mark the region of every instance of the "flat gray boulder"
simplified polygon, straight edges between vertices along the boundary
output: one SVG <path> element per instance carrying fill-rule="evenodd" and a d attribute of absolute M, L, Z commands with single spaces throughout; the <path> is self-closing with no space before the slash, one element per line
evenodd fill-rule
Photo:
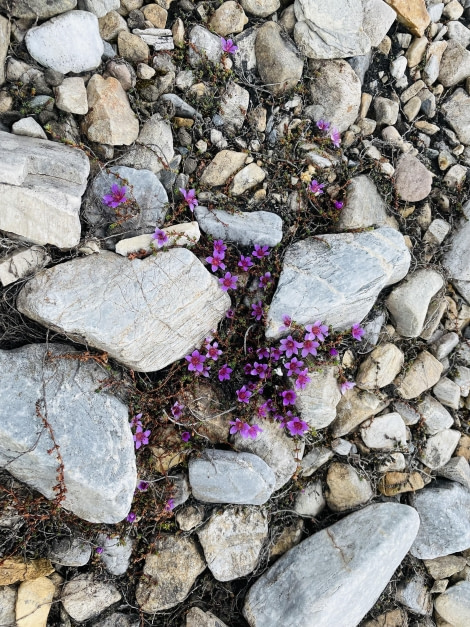
<path fill-rule="evenodd" d="M 283 221 L 278 215 L 270 212 L 263 211 L 231 213 L 223 210 L 211 210 L 201 206 L 195 209 L 194 213 L 201 230 L 216 239 L 232 241 L 245 246 L 261 245 L 274 246 L 282 240 L 282 231 Z"/>
<path fill-rule="evenodd" d="M 448 123 L 455 132 L 462 143 L 466 145 L 470 145 L 470 97 L 465 90 L 461 88 L 457 88 L 441 107 Z"/>
<path fill-rule="evenodd" d="M 217 279 L 207 271 L 194 254 L 183 248 L 175 248 L 144 259 L 128 259 L 108 251 L 67 262 L 38 273 L 21 291 L 17 300 L 17 307 L 23 314 L 80 342 L 104 351 L 127 367 L 137 371 L 156 371 L 180 359 L 199 346 L 203 340 L 218 323 L 230 306 L 230 297 L 220 289 Z"/>
<path fill-rule="evenodd" d="M 372 308 L 381 290 L 385 287 L 401 280 L 407 273 L 410 262 L 410 255 L 402 235 L 392 228 L 384 227 L 372 231 L 353 234 L 328 234 L 300 241 L 287 248 L 281 275 L 268 314 L 266 337 L 277 338 L 282 334 L 279 330 L 283 315 L 288 315 L 299 324 L 304 325 L 320 320 L 336 329 L 345 329 L 363 320 Z"/>
<path fill-rule="evenodd" d="M 56 142 L 16 135 L 0 131 L 0 230 L 13 233 L 31 242 L 42 245 L 50 244 L 66 250 L 79 244 L 81 229 L 79 215 L 82 196 L 85 190 L 90 167 L 88 158 L 85 153 L 78 149 L 64 146 Z"/>
<path fill-rule="evenodd" d="M 57 483 L 58 460 L 55 452 L 47 452 L 55 446 L 49 431 L 45 426 L 43 418 L 50 424 L 63 461 L 66 492 L 62 506 L 85 520 L 95 523 L 117 523 L 127 515 L 131 506 L 137 478 L 133 438 L 129 424 L 127 406 L 114 396 L 104 391 L 95 393 L 107 374 L 97 363 L 59 357 L 66 354 L 79 357 L 80 353 L 63 344 L 42 345 L 37 344 L 9 351 L 0 351 L 0 466 L 7 468 L 12 475 L 40 492 L 49 499 L 55 499 L 54 487 Z M 47 357 L 48 350 L 52 355 L 52 359 Z"/>
<path fill-rule="evenodd" d="M 419 527 L 419 518 L 416 512 L 408 506 L 394 503 L 372 504 L 348 516 L 339 522 L 311 536 L 283 555 L 251 588 L 247 596 L 243 612 L 251 627 L 271 627 L 276 624 L 285 627 L 330 627 L 335 624 L 344 627 L 356 627 L 378 598 L 411 546 Z"/>
<path fill-rule="evenodd" d="M 450 247 L 443 260 L 443 264 L 447 271 L 455 286 L 465 299 L 470 303 L 470 221 L 466 221 L 458 229 L 453 236 L 451 242 Z"/>
<path fill-rule="evenodd" d="M 273 470 L 259 457 L 250 453 L 206 449 L 200 457 L 190 459 L 189 466 L 189 480 L 194 498 L 203 502 L 216 503 L 227 503 L 251 505 L 262 505 L 269 499 L 275 487 L 276 481 Z"/>
<path fill-rule="evenodd" d="M 369 227 L 386 226 L 387 222 L 387 216 L 385 204 L 376 187 L 372 180 L 364 175 L 352 178 L 347 188 L 347 195 L 345 204 L 340 213 L 338 224 L 338 228 L 342 231 Z"/>

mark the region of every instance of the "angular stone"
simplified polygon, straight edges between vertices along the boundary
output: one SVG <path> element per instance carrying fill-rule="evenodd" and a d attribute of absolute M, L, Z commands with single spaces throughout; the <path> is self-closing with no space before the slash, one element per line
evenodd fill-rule
<path fill-rule="evenodd" d="M 312 105 L 308 108 L 309 116 L 316 121 L 322 119 L 327 120 L 341 132 L 346 131 L 355 121 L 358 115 L 361 99 L 361 82 L 354 70 L 346 61 L 338 59 L 325 61 L 313 60 L 309 61 L 309 68 L 312 79 L 310 83 L 310 90 Z"/>
<path fill-rule="evenodd" d="M 5 64 L 5 60 L 7 56 L 10 39 L 11 29 L 10 22 L 6 17 L 0 16 L 0 86 L 4 84 L 5 80 L 5 71 L 4 66 Z"/>
<path fill-rule="evenodd" d="M 141 40 L 147 45 L 153 46 L 154 51 L 169 50 L 173 50 L 174 46 L 172 32 L 170 29 L 160 28 L 147 28 L 143 30 L 139 29 L 133 29 L 133 34 L 140 37 Z M 139 46 L 139 56 L 144 55 L 143 47 Z"/>
<path fill-rule="evenodd" d="M 202 546 L 208 567 L 217 581 L 230 581 L 247 575 L 255 569 L 261 550 L 268 535 L 268 522 L 266 513 L 262 509 L 248 508 L 233 508 L 229 507 L 220 512 L 215 511 L 203 528 L 197 531 L 198 538 Z"/>
<path fill-rule="evenodd" d="M 77 351 L 61 344 L 42 345 L 38 344 L 0 353 L 2 392 L 8 400 L 0 416 L 1 439 L 0 462 L 16 478 L 27 483 L 50 499 L 56 498 L 54 487 L 57 483 L 57 458 L 47 452 L 57 442 L 64 465 L 64 483 L 67 490 L 62 505 L 87 521 L 115 523 L 121 521 L 129 511 L 135 487 L 136 472 L 133 437 L 129 427 L 127 406 L 110 393 L 95 394 L 104 376 L 104 370 L 94 362 L 60 358 L 63 355 L 81 356 Z M 36 403 L 42 397 L 47 405 L 47 419 L 53 429 L 55 442 L 46 434 L 37 441 L 37 433 L 44 429 L 42 420 L 36 411 Z M 44 405 L 40 403 L 40 411 L 44 416 Z M 52 360 L 46 357 L 48 350 L 52 355 Z"/>
<path fill-rule="evenodd" d="M 165 29 L 167 19 L 168 15 L 168 11 L 163 8 L 157 4 L 149 4 L 143 7 L 142 11 L 146 20 L 151 22 L 154 27 L 158 29 Z"/>
<path fill-rule="evenodd" d="M 16 122 L 12 125 L 12 132 L 17 135 L 25 136 L 47 140 L 47 136 L 43 129 L 33 117 L 28 117 L 20 120 Z"/>
<path fill-rule="evenodd" d="M 290 89 L 294 88 L 302 78 L 303 61 L 298 50 L 290 39 L 276 23 L 269 21 L 263 24 L 257 31 L 255 46 L 256 63 L 259 74 L 265 87 L 275 95 L 279 95 Z"/>
<path fill-rule="evenodd" d="M 341 399 L 341 395 L 337 378 L 338 372 L 336 367 L 323 366 L 320 370 L 310 372 L 309 376 L 311 380 L 302 390 L 295 390 L 297 395 L 295 406 L 300 413 L 301 419 L 305 421 L 312 427 L 316 429 L 322 429 L 329 425 L 336 417 L 336 407 Z"/>
<path fill-rule="evenodd" d="M 383 227 L 374 231 L 352 234 L 328 234 L 300 241 L 288 247 L 284 259 L 282 272 L 268 314 L 266 337 L 279 338 L 283 315 L 289 315 L 299 324 L 304 325 L 320 320 L 336 329 L 345 329 L 360 321 L 368 314 L 381 290 L 403 278 L 409 269 L 410 255 L 402 235 L 394 229 Z"/>
<path fill-rule="evenodd" d="M 376 619 L 370 620 L 363 623 L 360 627 L 402 627 L 407 626 L 408 618 L 405 610 L 401 609 L 396 609 L 379 615 Z M 419 627 L 432 627 L 423 624 Z"/>
<path fill-rule="evenodd" d="M 355 627 L 374 604 L 413 542 L 419 526 L 419 519 L 413 508 L 395 503 L 384 503 L 371 505 L 344 518 L 339 522 L 311 536 L 282 556 L 249 590 L 243 612 L 251 627 L 271 627 L 275 625 L 311 627 L 330 627 L 337 624 L 343 627 Z M 295 611 L 289 599 L 295 589 Z"/>
<path fill-rule="evenodd" d="M 30 55 L 42 65 L 65 74 L 69 72 L 78 73 L 95 69 L 100 65 L 104 47 L 99 31 L 98 18 L 94 15 L 86 11 L 69 11 L 50 20 L 38 26 L 32 27 L 26 34 L 25 43 Z"/>
<path fill-rule="evenodd" d="M 454 409 L 458 409 L 460 400 L 461 391 L 459 386 L 447 377 L 442 377 L 433 388 L 433 392 L 436 397 L 441 403 Z"/>
<path fill-rule="evenodd" d="M 229 503 L 249 505 L 262 505 L 269 499 L 274 489 L 276 481 L 274 473 L 270 467 L 259 457 L 250 453 L 238 453 L 230 451 L 206 449 L 200 457 L 192 458 L 189 463 L 189 481 L 191 486 L 193 497 L 202 502 L 217 503 Z"/>
<path fill-rule="evenodd" d="M 108 12 L 119 9 L 120 5 L 119 0 L 78 0 L 78 7 L 83 10 L 91 12 L 99 18 L 105 16 Z"/>
<path fill-rule="evenodd" d="M 432 435 L 449 428 L 453 425 L 453 419 L 449 412 L 433 397 L 429 395 L 426 395 L 423 400 L 417 405 L 417 409 L 423 421 L 425 430 L 427 434 Z"/>
<path fill-rule="evenodd" d="M 420 460 L 427 466 L 433 470 L 438 469 L 447 464 L 456 448 L 460 438 L 460 434 L 457 430 L 445 429 L 428 438 L 424 447 L 419 455 Z"/>
<path fill-rule="evenodd" d="M 430 576 L 435 580 L 445 579 L 464 569 L 466 565 L 466 561 L 464 557 L 453 555 L 449 555 L 429 560 L 424 559 L 424 564 Z"/>
<path fill-rule="evenodd" d="M 464 48 L 461 44 L 456 41 L 450 40 L 444 53 L 439 68 L 439 81 L 446 87 L 451 87 L 464 80 L 470 76 L 470 52 Z"/>
<path fill-rule="evenodd" d="M 427 10 L 425 0 L 414 0 L 413 2 L 409 2 L 409 0 L 384 0 L 396 11 L 398 21 L 402 23 L 411 33 L 417 37 L 422 37 L 431 20 L 430 16 Z"/>
<path fill-rule="evenodd" d="M 265 211 L 229 213 L 223 210 L 211 210 L 199 205 L 194 212 L 195 216 L 202 231 L 210 235 L 215 239 L 221 239 L 235 242 L 243 246 L 266 245 L 271 247 L 277 245 L 282 239 L 282 220 L 277 214 Z"/>
<path fill-rule="evenodd" d="M 213 614 L 210 612 L 205 612 L 200 609 L 201 608 L 193 607 L 186 613 L 186 627 L 229 627 Z"/>
<path fill-rule="evenodd" d="M 362 389 L 371 390 L 384 387 L 391 384 L 402 368 L 404 361 L 404 355 L 401 350 L 393 344 L 389 343 L 376 347 L 361 364 L 356 379 L 356 385 Z"/>
<path fill-rule="evenodd" d="M 88 157 L 80 150 L 52 142 L 0 132 L 0 161 L 2 165 L 0 176 L 0 230 L 11 232 L 37 244 L 51 244 L 63 249 L 78 245 L 80 237 L 80 226 L 79 213 L 82 195 L 85 190 L 90 167 Z"/>
<path fill-rule="evenodd" d="M 386 496 L 392 497 L 402 493 L 411 492 L 422 489 L 424 486 L 424 482 L 420 473 L 416 472 L 408 473 L 407 472 L 387 472 L 379 481 L 378 488 L 380 492 Z"/>
<path fill-rule="evenodd" d="M 55 564 L 78 567 L 83 566 L 90 560 L 91 554 L 91 545 L 87 542 L 79 538 L 65 536 L 54 539 L 48 555 L 51 561 Z"/>
<path fill-rule="evenodd" d="M 349 230 L 361 228 L 384 226 L 387 224 L 387 215 L 385 205 L 375 185 L 369 177 L 363 175 L 352 178 L 347 188 L 347 192 L 346 201 L 341 211 L 337 225 L 340 230 Z"/>
<path fill-rule="evenodd" d="M 367 54 L 371 46 L 371 41 L 363 29 L 364 10 L 361 0 L 351 0 L 346 4 L 341 0 L 331 0 L 326 4 L 320 0 L 295 0 L 294 7 L 297 22 L 294 29 L 294 38 L 302 53 L 312 59 L 335 59 Z"/>
<path fill-rule="evenodd" d="M 120 32 L 123 31 L 127 32 L 129 31 L 126 20 L 116 11 L 111 11 L 103 17 L 99 19 L 99 23 L 100 35 L 105 42 L 112 42 L 116 41 Z"/>
<path fill-rule="evenodd" d="M 330 460 L 333 456 L 333 452 L 329 448 L 320 446 L 313 449 L 302 459 L 300 474 L 304 477 L 308 477 L 315 473 L 318 469 Z"/>
<path fill-rule="evenodd" d="M 280 4 L 279 0 L 241 0 L 241 4 L 244 10 L 250 14 L 254 15 L 258 17 L 266 17 L 272 14 L 279 8 Z"/>
<path fill-rule="evenodd" d="M 114 585 L 110 583 L 94 580 L 93 574 L 79 574 L 66 583 L 62 589 L 61 600 L 63 606 L 68 615 L 73 619 L 79 622 L 82 622 L 97 616 L 106 609 L 121 599 L 121 595 Z"/>
<path fill-rule="evenodd" d="M 397 191 L 402 200 L 412 202 L 417 202 L 427 197 L 431 193 L 433 175 L 416 157 L 409 154 L 404 154 L 399 158 L 395 174 L 395 183 Z"/>
<path fill-rule="evenodd" d="M 56 0 L 52 3 L 45 0 L 0 0 L 0 8 L 6 11 L 14 17 L 21 18 L 26 18 L 36 20 L 43 20 L 65 12 L 70 11 L 75 8 L 77 4 L 77 0 Z"/>
<path fill-rule="evenodd" d="M 212 15 L 208 25 L 212 31 L 223 37 L 225 37 L 233 33 L 238 33 L 242 32 L 245 24 L 248 23 L 248 19 L 241 5 L 232 0 L 228 0 L 218 7 Z"/>
<path fill-rule="evenodd" d="M 342 397 L 337 407 L 337 416 L 331 425 L 332 433 L 333 438 L 340 437 L 354 431 L 356 427 L 367 419 L 377 414 L 388 406 L 390 401 L 383 395 L 379 393 L 373 393 L 369 391 L 353 388 Z"/>
<path fill-rule="evenodd" d="M 374 100 L 374 107 L 376 119 L 379 126 L 385 125 L 386 126 L 390 125 L 393 126 L 397 121 L 399 110 L 399 103 L 391 99 L 380 97 L 376 97 Z"/>
<path fill-rule="evenodd" d="M 452 40 L 457 41 L 463 48 L 467 48 L 470 43 L 470 30 L 460 22 L 452 20 L 446 23 L 448 31 L 447 31 L 449 39 Z"/>
<path fill-rule="evenodd" d="M 124 538 L 116 537 L 110 537 L 104 534 L 97 535 L 97 543 L 104 549 L 100 557 L 107 571 L 111 574 L 117 576 L 123 575 L 127 571 L 133 548 L 134 540 L 128 536 Z"/>
<path fill-rule="evenodd" d="M 465 221 L 453 235 L 451 240 L 450 247 L 443 259 L 443 265 L 448 272 L 450 277 L 456 284 L 457 289 L 462 292 L 468 301 L 470 297 L 470 221 Z"/>
<path fill-rule="evenodd" d="M 51 259 L 43 247 L 33 246 L 29 248 L 21 248 L 3 258 L 0 263 L 0 281 L 4 287 L 9 285 L 29 275 L 34 273 L 49 263 Z"/>
<path fill-rule="evenodd" d="M 75 259 L 39 273 L 21 291 L 17 301 L 18 310 L 43 324 L 59 329 L 70 337 L 104 351 L 128 367 L 138 371 L 156 371 L 180 359 L 200 344 L 224 315 L 230 304 L 230 297 L 220 289 L 217 281 L 188 249 L 176 248 L 145 259 L 129 260 L 106 250 L 99 254 Z"/>
<path fill-rule="evenodd" d="M 395 11 L 391 8 L 382 0 L 362 0 L 364 12 L 363 22 L 362 26 L 365 33 L 371 41 L 371 47 L 376 48 L 381 43 L 397 17 Z"/>
<path fill-rule="evenodd" d="M 17 557 L 2 559 L 0 566 L 0 586 L 6 586 L 23 581 L 31 581 L 48 575 L 55 571 L 49 560 L 43 558 L 25 561 L 23 558 Z"/>
<path fill-rule="evenodd" d="M 66 112 L 82 115 L 86 114 L 88 111 L 87 90 L 84 84 L 83 78 L 79 77 L 70 77 L 64 79 L 60 85 L 54 89 L 55 99 L 55 104 L 57 108 Z"/>
<path fill-rule="evenodd" d="M 231 80 L 227 85 L 221 96 L 220 103 L 219 114 L 223 121 L 225 130 L 232 135 L 239 131 L 242 127 L 249 107 L 250 99 L 248 91 L 236 83 Z"/>
<path fill-rule="evenodd" d="M 257 186 L 266 178 L 266 172 L 255 163 L 251 163 L 245 167 L 235 175 L 230 189 L 231 195 L 237 196 Z"/>
<path fill-rule="evenodd" d="M 224 185 L 229 178 L 242 168 L 246 160 L 246 154 L 229 150 L 221 150 L 214 158 L 211 162 L 205 169 L 200 180 L 200 185 L 208 187 L 215 187 Z"/>
<path fill-rule="evenodd" d="M 453 373 L 453 380 L 460 388 L 460 392 L 461 396 L 465 397 L 469 396 L 470 390 L 470 369 L 464 366 L 457 366 L 455 373 Z"/>
<path fill-rule="evenodd" d="M 444 366 L 427 351 L 422 351 L 410 365 L 408 365 L 405 375 L 396 379 L 397 390 L 401 397 L 408 400 L 409 399 L 415 398 L 434 385 L 439 381 Z"/>
<path fill-rule="evenodd" d="M 463 456 L 456 456 L 458 457 L 453 457 L 443 466 L 438 469 L 437 474 L 442 477 L 458 482 L 469 490 L 470 490 L 470 467 L 468 462 Z"/>
<path fill-rule="evenodd" d="M 4 587 L 0 587 L 0 624 L 7 625 L 15 625 L 16 616 L 15 613 L 15 609 L 17 593 L 16 587 L 10 586 L 6 586 Z"/>
<path fill-rule="evenodd" d="M 440 617 L 453 627 L 466 627 L 470 622 L 470 581 L 460 581 L 446 590 L 445 592 L 437 597 L 434 602 L 434 606 L 436 611 Z"/>
<path fill-rule="evenodd" d="M 295 499 L 294 509 L 299 516 L 316 517 L 325 508 L 326 503 L 322 493 L 322 486 L 321 481 L 314 481 L 310 483 L 298 493 Z"/>
<path fill-rule="evenodd" d="M 360 476 L 352 466 L 335 462 L 330 465 L 326 478 L 328 489 L 325 494 L 326 500 L 329 508 L 336 512 L 342 512 L 366 503 L 373 497 L 373 494 L 370 482 Z"/>
<path fill-rule="evenodd" d="M 159 174 L 162 170 L 166 171 L 170 169 L 170 165 L 174 156 L 172 131 L 169 123 L 158 114 L 155 114 L 146 121 L 141 130 L 134 146 L 127 151 L 119 161 L 120 164 L 139 169 L 145 169 L 150 170 L 161 177 L 165 173 Z"/>
<path fill-rule="evenodd" d="M 220 38 L 206 29 L 199 25 L 195 25 L 189 33 L 189 42 L 188 59 L 191 67 L 195 67 L 207 61 L 216 64 L 221 62 L 222 50 L 220 43 Z"/>
<path fill-rule="evenodd" d="M 462 143 L 466 145 L 470 145 L 470 98 L 464 89 L 458 88 L 453 93 L 447 101 L 442 104 L 441 108 L 445 116 L 448 123 L 455 132 Z"/>
<path fill-rule="evenodd" d="M 431 615 L 432 611 L 432 602 L 430 594 L 426 585 L 424 576 L 420 574 L 414 574 L 411 578 L 399 583 L 396 594 L 396 600 L 403 605 L 409 610 L 415 614 L 423 616 Z"/>
<path fill-rule="evenodd" d="M 146 63 L 149 59 L 150 53 L 149 48 L 146 42 L 136 34 L 132 34 L 122 29 L 118 34 L 118 48 L 120 56 L 131 64 Z"/>
<path fill-rule="evenodd" d="M 372 418 L 363 423 L 360 430 L 362 439 L 367 447 L 372 449 L 387 450 L 392 450 L 402 446 L 406 446 L 406 426 L 400 415 L 394 411 L 394 413 L 384 414 Z"/>
<path fill-rule="evenodd" d="M 16 623 L 17 627 L 46 627 L 48 617 L 52 602 L 55 589 L 54 583 L 46 577 L 42 577 L 31 581 L 26 581 L 20 584 L 16 604 Z"/>
<path fill-rule="evenodd" d="M 433 559 L 466 550 L 470 547 L 470 527 L 468 520 L 470 513 L 470 492 L 458 483 L 440 479 L 424 489 L 410 496 L 410 503 L 418 513 L 421 522 L 418 534 L 410 552 L 415 557 L 426 560 Z"/>

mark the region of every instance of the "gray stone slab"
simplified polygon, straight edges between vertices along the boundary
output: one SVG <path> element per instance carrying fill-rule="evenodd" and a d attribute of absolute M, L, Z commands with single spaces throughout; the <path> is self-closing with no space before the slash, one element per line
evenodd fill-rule
<path fill-rule="evenodd" d="M 223 210 L 210 210 L 205 207 L 197 207 L 194 213 L 202 231 L 217 239 L 232 241 L 245 246 L 261 245 L 274 246 L 282 240 L 282 232 L 283 220 L 276 214 L 264 211 L 231 213 Z"/>

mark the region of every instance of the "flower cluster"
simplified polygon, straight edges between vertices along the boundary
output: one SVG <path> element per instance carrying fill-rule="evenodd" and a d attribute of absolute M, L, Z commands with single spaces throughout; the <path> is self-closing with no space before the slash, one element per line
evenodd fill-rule
<path fill-rule="evenodd" d="M 331 126 L 330 122 L 321 119 L 317 121 L 316 125 L 318 129 L 326 134 L 329 134 L 329 137 L 334 146 L 337 148 L 341 145 L 341 137 L 338 129 Z"/>
<path fill-rule="evenodd" d="M 188 370 L 198 376 L 210 377 L 210 365 L 205 360 L 218 361 L 219 357 L 223 355 L 223 351 L 219 348 L 219 344 L 211 338 L 206 338 L 204 345 L 205 355 L 196 350 L 190 355 L 184 356 L 188 363 Z M 218 375 L 219 381 L 230 380 L 231 369 L 226 362 L 218 371 Z M 171 411 L 174 417 L 179 418 L 182 413 L 183 406 L 176 402 L 173 406 Z"/>
<path fill-rule="evenodd" d="M 139 413 L 132 418 L 130 422 L 131 428 L 136 428 L 133 437 L 135 444 L 136 451 L 142 446 L 149 443 L 149 437 L 151 434 L 150 430 L 143 431 L 143 426 L 141 421 L 142 413 Z"/>

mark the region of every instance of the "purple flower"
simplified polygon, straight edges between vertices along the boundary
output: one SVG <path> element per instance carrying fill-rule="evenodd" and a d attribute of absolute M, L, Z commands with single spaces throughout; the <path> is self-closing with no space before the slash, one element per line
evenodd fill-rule
<path fill-rule="evenodd" d="M 263 358 L 268 359 L 270 354 L 269 349 L 264 347 L 257 349 L 256 352 L 258 356 L 258 358 L 263 359 Z"/>
<path fill-rule="evenodd" d="M 268 365 L 255 362 L 251 371 L 250 374 L 254 376 L 259 376 L 260 379 L 266 378 L 268 369 Z"/>
<path fill-rule="evenodd" d="M 259 284 L 262 289 L 266 288 L 272 281 L 270 272 L 267 272 L 259 278 Z"/>
<path fill-rule="evenodd" d="M 341 136 L 339 131 L 337 128 L 333 127 L 330 134 L 330 138 L 334 146 L 337 148 L 340 146 L 341 142 Z"/>
<path fill-rule="evenodd" d="M 317 128 L 322 131 L 327 132 L 330 128 L 330 123 L 322 119 L 321 119 L 316 122 L 316 124 Z"/>
<path fill-rule="evenodd" d="M 127 522 L 132 523 L 134 523 L 136 519 L 136 514 L 134 512 L 130 512 L 126 518 Z"/>
<path fill-rule="evenodd" d="M 255 250 L 251 254 L 259 259 L 269 256 L 269 248 L 266 244 L 266 246 L 261 246 L 255 243 L 254 248 Z"/>
<path fill-rule="evenodd" d="M 287 330 L 292 324 L 292 318 L 287 315 L 283 315 L 282 317 L 283 323 L 284 324 L 279 327 L 279 332 L 281 332 Z"/>
<path fill-rule="evenodd" d="M 346 381 L 342 383 L 340 387 L 341 391 L 341 395 L 342 393 L 344 395 L 346 391 L 353 388 L 356 384 L 354 382 L 348 381 Z"/>
<path fill-rule="evenodd" d="M 281 358 L 282 354 L 281 350 L 278 348 L 271 348 L 270 353 L 271 358 L 273 361 L 277 361 Z"/>
<path fill-rule="evenodd" d="M 359 323 L 352 325 L 351 335 L 358 341 L 361 341 L 363 334 L 364 336 L 365 331 L 360 325 Z"/>
<path fill-rule="evenodd" d="M 248 271 L 250 267 L 254 266 L 253 265 L 252 261 L 250 256 L 246 256 L 241 255 L 239 261 L 237 265 L 242 268 L 243 271 Z"/>
<path fill-rule="evenodd" d="M 232 371 L 232 369 L 226 364 L 224 364 L 220 369 L 218 373 L 218 375 L 219 381 L 228 380 L 230 380 L 230 375 Z"/>
<path fill-rule="evenodd" d="M 201 371 L 197 371 L 194 373 L 196 377 L 203 376 L 208 378 L 210 375 L 210 366 L 204 365 Z"/>
<path fill-rule="evenodd" d="M 295 416 L 291 421 L 287 422 L 287 428 L 292 436 L 296 436 L 297 435 L 301 436 L 309 430 L 309 426 L 306 422 L 301 420 L 299 417 Z"/>
<path fill-rule="evenodd" d="M 143 492 L 147 491 L 149 487 L 149 483 L 145 481 L 141 480 L 137 485 L 137 489 L 142 492 Z"/>
<path fill-rule="evenodd" d="M 185 356 L 185 359 L 189 362 L 188 369 L 189 371 L 193 371 L 201 373 L 203 372 L 203 363 L 206 359 L 206 356 L 200 354 L 198 350 L 196 350 L 190 355 Z"/>
<path fill-rule="evenodd" d="M 220 269 L 224 270 L 226 267 L 224 263 L 223 262 L 223 258 L 219 254 L 214 251 L 213 256 L 206 257 L 206 261 L 210 264 L 211 264 L 211 268 L 212 272 L 215 272 Z"/>
<path fill-rule="evenodd" d="M 344 204 L 343 202 L 339 201 L 334 201 L 334 205 L 337 210 L 341 210 L 343 208 Z"/>
<path fill-rule="evenodd" d="M 188 442 L 191 437 L 191 436 L 190 432 L 186 431 L 185 431 L 181 434 L 181 438 L 184 442 Z"/>
<path fill-rule="evenodd" d="M 318 181 L 314 179 L 310 183 L 308 188 L 313 194 L 317 196 L 323 194 L 323 189 L 325 185 L 326 184 L 320 183 L 318 183 Z"/>
<path fill-rule="evenodd" d="M 235 313 L 234 310 L 230 309 L 228 310 L 227 311 L 225 315 L 227 317 L 225 318 L 232 319 L 235 317 Z"/>
<path fill-rule="evenodd" d="M 251 393 L 246 387 L 247 386 L 244 386 L 238 390 L 236 390 L 237 398 L 239 402 L 248 403 L 250 398 L 252 394 Z"/>
<path fill-rule="evenodd" d="M 250 363 L 246 363 L 243 369 L 245 374 L 248 375 L 251 373 L 252 365 Z"/>
<path fill-rule="evenodd" d="M 100 555 L 102 554 L 104 550 L 103 547 L 98 546 L 97 548 L 96 546 L 95 552 Z"/>
<path fill-rule="evenodd" d="M 290 334 L 286 339 L 280 341 L 281 346 L 279 347 L 281 351 L 286 353 L 286 357 L 290 358 L 294 354 L 298 355 L 298 349 L 303 347 L 303 343 L 300 343 L 293 339 Z"/>
<path fill-rule="evenodd" d="M 230 429 L 230 434 L 236 434 L 237 432 L 241 432 L 245 424 L 246 423 L 242 422 L 239 418 L 236 418 L 235 421 L 230 421 L 230 425 L 232 425 Z"/>
<path fill-rule="evenodd" d="M 219 356 L 223 354 L 222 349 L 221 351 L 218 347 L 218 343 L 214 342 L 211 346 L 210 344 L 206 346 L 207 350 L 207 357 L 215 361 L 217 360 Z"/>
<path fill-rule="evenodd" d="M 262 430 L 258 425 L 254 424 L 252 425 L 245 425 L 248 427 L 247 429 L 242 431 L 241 434 L 242 437 L 248 437 L 252 439 L 256 438 L 258 434 L 262 432 Z M 246 435 L 243 434 L 246 433 Z"/>
<path fill-rule="evenodd" d="M 111 187 L 111 193 L 106 195 L 102 197 L 102 202 L 106 205 L 114 209 L 127 200 L 126 195 L 127 190 L 126 186 L 121 187 L 115 183 Z"/>
<path fill-rule="evenodd" d="M 140 426 L 142 427 L 141 419 L 142 417 L 142 413 L 140 413 L 136 415 L 131 419 L 130 424 L 131 428 L 138 427 L 136 426 Z"/>
<path fill-rule="evenodd" d="M 223 240 L 215 240 L 213 243 L 213 248 L 215 253 L 216 253 L 223 259 L 225 255 L 225 251 L 227 250 L 227 246 L 224 244 Z"/>
<path fill-rule="evenodd" d="M 196 197 L 196 194 L 195 189 L 191 189 L 188 191 L 184 189 L 180 188 L 179 189 L 180 193 L 182 194 L 184 199 L 188 205 L 190 210 L 193 212 L 195 207 L 198 206 L 198 201 Z"/>
<path fill-rule="evenodd" d="M 173 510 L 175 506 L 174 500 L 173 498 L 169 498 L 165 506 L 165 510 L 167 511 L 171 511 Z"/>
<path fill-rule="evenodd" d="M 157 227 L 152 237 L 156 242 L 158 248 L 160 248 L 167 244 L 169 240 L 168 235 L 162 230 Z"/>
<path fill-rule="evenodd" d="M 136 431 L 133 437 L 135 443 L 135 447 L 137 451 L 142 445 L 144 445 L 148 444 L 149 440 L 148 439 L 152 431 L 148 430 L 147 429 L 144 433 L 142 426 L 141 425 L 137 426 Z"/>
<path fill-rule="evenodd" d="M 262 319 L 264 312 L 263 313 L 262 301 L 258 301 L 257 303 L 251 305 L 252 309 L 251 315 L 258 321 Z"/>
<path fill-rule="evenodd" d="M 289 389 L 290 390 L 284 390 L 281 394 L 281 395 L 283 399 L 283 405 L 286 406 L 291 404 L 295 404 L 295 401 L 297 397 L 295 392 L 294 391 Z"/>
<path fill-rule="evenodd" d="M 285 366 L 288 370 L 287 374 L 288 376 L 292 376 L 295 374 L 299 374 L 304 362 L 303 361 L 299 361 L 298 359 L 294 357 L 291 361 L 286 363 Z"/>
<path fill-rule="evenodd" d="M 331 348 L 329 352 L 330 355 L 334 357 L 338 356 L 338 354 L 339 354 L 337 349 L 333 348 Z"/>
<path fill-rule="evenodd" d="M 304 369 L 304 370 L 298 373 L 298 378 L 296 379 L 295 386 L 298 389 L 304 389 L 306 386 L 311 380 L 311 379 L 308 375 L 308 369 Z"/>
<path fill-rule="evenodd" d="M 230 272 L 227 272 L 223 278 L 219 278 L 219 284 L 221 285 L 221 289 L 224 291 L 228 291 L 228 289 L 236 289 L 236 283 L 238 279 L 238 277 L 236 276 L 232 276 Z"/>
<path fill-rule="evenodd" d="M 228 53 L 234 54 L 238 51 L 238 47 L 235 45 L 231 39 L 226 40 L 222 37 L 221 36 L 220 41 L 223 52 Z"/>
<path fill-rule="evenodd" d="M 328 325 L 322 324 L 321 321 L 317 321 L 311 325 L 306 325 L 305 329 L 314 336 L 312 339 L 315 339 L 315 336 L 322 343 L 329 334 L 328 331 Z"/>
<path fill-rule="evenodd" d="M 178 420 L 182 416 L 184 407 L 184 405 L 179 403 L 180 402 L 176 401 L 171 408 L 171 412 L 174 418 Z"/>
<path fill-rule="evenodd" d="M 314 334 L 306 334 L 303 343 L 302 354 L 301 352 L 302 357 L 306 357 L 308 354 L 317 355 L 317 351 L 316 349 L 320 346 L 319 342 L 314 341 Z"/>

